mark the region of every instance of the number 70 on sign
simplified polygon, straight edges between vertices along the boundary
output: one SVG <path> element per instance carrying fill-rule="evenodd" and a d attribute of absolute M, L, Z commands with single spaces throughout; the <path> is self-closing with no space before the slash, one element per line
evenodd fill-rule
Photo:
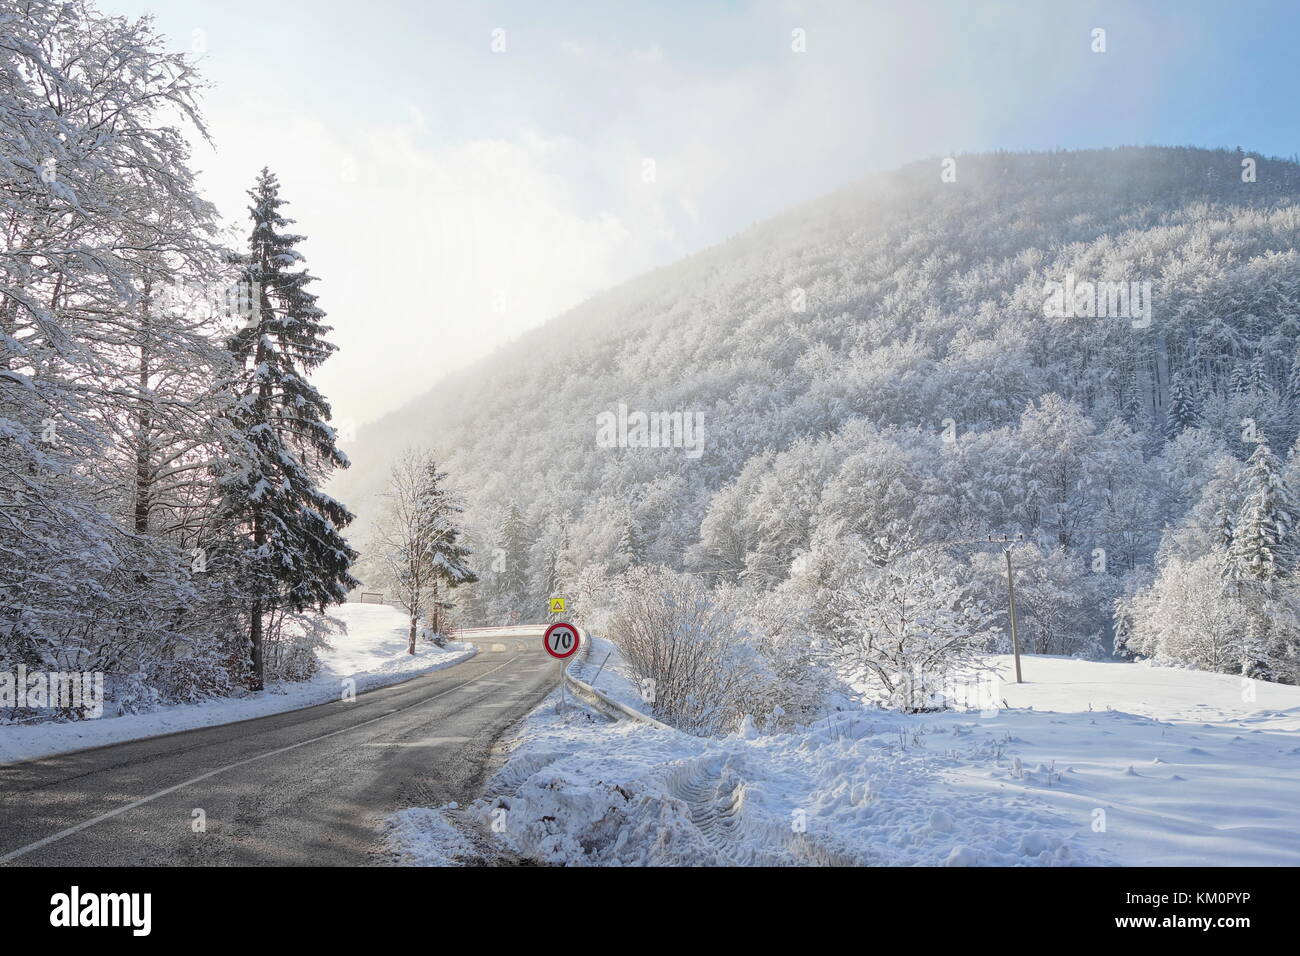
<path fill-rule="evenodd" d="M 566 622 L 558 622 L 549 626 L 544 635 L 544 647 L 548 654 L 562 661 L 572 657 L 578 649 L 580 642 L 579 634 L 576 628 Z"/>

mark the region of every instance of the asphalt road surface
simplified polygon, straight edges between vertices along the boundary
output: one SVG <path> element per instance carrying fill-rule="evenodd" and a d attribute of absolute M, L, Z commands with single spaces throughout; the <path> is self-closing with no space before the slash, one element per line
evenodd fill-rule
<path fill-rule="evenodd" d="M 0 863 L 11 865 L 116 866 L 143 865 L 361 865 L 387 862 L 379 851 L 381 824 L 390 813 L 408 806 L 436 806 L 452 800 L 464 803 L 480 794 L 494 741 L 558 683 L 557 663 L 542 650 L 539 633 L 477 638 L 479 653 L 464 664 L 358 695 L 355 702 L 336 702 L 262 718 L 103 747 L 0 767 Z M 204 812 L 205 832 L 195 832 L 196 809 Z"/>

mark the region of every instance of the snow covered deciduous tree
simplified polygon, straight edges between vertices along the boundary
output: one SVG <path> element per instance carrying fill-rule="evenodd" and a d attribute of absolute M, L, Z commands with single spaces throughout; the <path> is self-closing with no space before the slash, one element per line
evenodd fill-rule
<path fill-rule="evenodd" d="M 978 667 L 978 659 L 996 635 L 993 613 L 962 583 L 955 563 L 933 549 L 916 549 L 892 554 L 882 563 L 879 558 L 851 545 L 845 559 L 852 564 L 852 572 L 845 577 L 830 601 L 837 620 L 829 636 L 836 657 L 852 678 L 866 682 L 887 706 L 911 713 L 943 706 L 942 695 L 949 682 Z"/>
<path fill-rule="evenodd" d="M 1012 554 L 1019 640 L 1027 653 L 1050 654 L 1094 653 L 1099 650 L 1090 641 L 1090 637 L 1103 627 L 1103 620 L 1090 614 L 1097 605 L 1089 601 L 1089 571 L 1081 560 L 1057 548 L 1042 549 L 1032 544 L 1022 544 L 1012 548 Z M 1000 551 L 975 553 L 971 561 L 972 590 L 995 612 L 1003 629 L 997 648 L 1004 653 L 1010 652 L 1005 554 Z"/>
<path fill-rule="evenodd" d="M 1175 556 L 1166 561 L 1154 583 L 1125 602 L 1122 610 L 1128 622 L 1123 651 L 1149 658 L 1160 664 L 1191 667 L 1225 673 L 1240 672 L 1246 646 L 1247 608 L 1235 592 L 1225 586 L 1220 574 L 1221 556 L 1210 552 L 1190 562 Z"/>
<path fill-rule="evenodd" d="M 226 371 L 215 317 L 201 302 L 165 303 L 162 290 L 179 285 L 194 290 L 215 280 L 220 263 L 213 244 L 215 210 L 196 193 L 187 140 L 207 137 L 196 101 L 201 82 L 187 56 L 169 52 L 150 20 L 103 16 L 89 2 L 33 2 L 0 14 L 0 199 L 6 212 L 0 230 L 0 670 L 13 663 L 106 672 L 108 691 L 125 707 L 141 701 L 189 699 L 226 690 L 223 638 L 230 628 L 233 576 L 202 571 L 200 532 L 212 521 L 217 496 L 208 467 L 222 437 L 214 416 L 222 397 L 210 386 Z M 134 700 L 129 685 L 145 690 Z"/>
<path fill-rule="evenodd" d="M 422 455 L 408 450 L 393 464 L 383 496 L 382 510 L 376 521 L 369 540 L 367 558 L 377 569 L 376 573 L 385 590 L 406 612 L 409 620 L 408 653 L 415 654 L 417 635 L 432 575 L 428 559 L 429 525 L 421 508 L 421 489 L 424 473 Z"/>
<path fill-rule="evenodd" d="M 440 470 L 431 453 L 410 449 L 394 464 L 384 496 L 384 506 L 371 539 L 370 550 L 386 590 L 393 594 L 409 617 L 408 654 L 416 654 L 416 641 L 422 615 L 427 615 L 434 634 L 441 634 L 442 614 L 447 608 L 440 593 L 440 586 L 454 587 L 478 580 L 468 566 L 469 550 L 462 542 L 457 521 L 461 508 L 445 485 L 446 474 Z"/>

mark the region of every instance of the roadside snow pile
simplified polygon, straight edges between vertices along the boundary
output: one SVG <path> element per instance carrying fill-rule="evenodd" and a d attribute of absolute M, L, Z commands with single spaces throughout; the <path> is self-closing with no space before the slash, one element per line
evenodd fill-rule
<path fill-rule="evenodd" d="M 461 866 L 482 862 L 483 857 L 472 841 L 439 810 L 423 808 L 413 808 L 398 812 L 389 818 L 385 828 L 384 850 L 398 865 L 440 867 Z"/>
<path fill-rule="evenodd" d="M 837 713 L 798 733 L 761 735 L 751 725 L 724 739 L 706 739 L 604 718 L 574 706 L 561 718 L 552 697 L 521 724 L 507 763 L 466 813 L 520 857 L 567 865 L 1300 865 L 1300 688 L 1260 683 L 1243 687 L 1240 678 L 1129 663 L 1102 663 L 1047 657 L 1024 658 L 1026 684 L 1000 687 L 1011 710 L 913 715 L 866 709 Z M 597 648 L 581 671 L 585 680 L 604 655 Z"/>
<path fill-rule="evenodd" d="M 1005 801 L 963 792 L 942 780 L 942 770 L 970 761 L 996 766 L 997 747 L 966 730 L 938 742 L 924 723 L 881 712 L 834 718 L 804 733 L 709 740 L 624 722 L 612 723 L 574 708 L 562 719 L 548 703 L 528 718 L 510 760 L 470 811 L 487 824 L 495 816 L 505 824 L 500 836 L 516 854 L 555 864 L 622 865 L 939 865 L 954 858 L 997 865 L 1088 862 L 1077 821 L 1027 801 Z"/>
<path fill-rule="evenodd" d="M 25 759 L 270 715 L 340 699 L 343 679 L 354 679 L 356 693 L 401 681 L 459 663 L 476 653 L 472 644 L 450 643 L 442 649 L 430 642 L 419 642 L 416 655 L 407 654 L 407 621 L 403 612 L 390 606 L 352 603 L 333 608 L 330 616 L 346 624 L 347 631 L 333 640 L 333 649 L 318 652 L 322 667 L 310 681 L 269 684 L 263 692 L 193 704 L 164 706 L 147 713 L 105 717 L 65 723 L 48 722 L 22 726 L 0 725 L 0 764 Z"/>

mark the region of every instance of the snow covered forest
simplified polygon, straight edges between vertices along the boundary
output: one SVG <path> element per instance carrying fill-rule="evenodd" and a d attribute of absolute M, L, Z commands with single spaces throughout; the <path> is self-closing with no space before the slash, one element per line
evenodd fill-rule
<path fill-rule="evenodd" d="M 541 619 L 548 595 L 568 595 L 587 622 L 615 636 L 620 615 L 636 616 L 652 577 L 664 613 L 680 623 L 703 614 L 788 715 L 810 706 L 806 678 L 827 660 L 874 679 L 882 697 L 917 706 L 897 677 L 923 658 L 933 633 L 961 636 L 936 667 L 984 650 L 1008 650 L 1004 546 L 1012 548 L 1021 636 L 1029 653 L 1130 657 L 1293 683 L 1300 679 L 1294 490 L 1300 486 L 1300 354 L 1299 165 L 1240 152 L 1182 147 L 956 157 L 954 181 L 945 181 L 940 161 L 915 163 L 758 225 L 724 244 L 599 296 L 358 434 L 354 456 L 372 460 L 416 436 L 446 449 L 446 468 L 466 494 L 469 537 L 480 584 L 464 593 L 459 612 L 470 623 Z M 703 413 L 705 445 L 700 458 L 673 447 L 592 448 L 600 416 L 624 403 L 630 409 Z M 885 654 L 890 606 L 918 608 L 901 652 Z M 365 503 L 374 472 L 349 472 L 335 483 L 368 521 Z M 1123 300 L 1092 294 L 1103 282 L 1122 283 Z"/>
<path fill-rule="evenodd" d="M 131 711 L 262 687 L 263 680 L 304 680 L 314 673 L 325 624 L 316 611 L 343 600 L 355 581 L 347 571 L 356 555 L 341 535 L 352 514 L 318 488 L 326 475 L 347 463 L 336 447 L 328 403 L 306 378 L 333 351 L 274 175 L 265 170 L 249 190 L 248 218 L 235 236 L 219 233 L 215 211 L 196 191 L 187 137 L 204 141 L 199 78 L 186 56 L 168 53 L 148 22 L 104 16 L 86 2 L 34 2 L 0 7 L 0 147 L 3 247 L 0 257 L 0 671 L 104 672 L 119 710 Z M 80 718 L 81 709 L 64 707 L 55 716 Z"/>
<path fill-rule="evenodd" d="M 149 24 L 103 16 L 88 2 L 33 3 L 0 18 L 0 159 L 5 213 L 0 278 L 0 667 L 107 672 L 122 710 L 201 699 L 314 675 L 330 624 L 322 612 L 366 587 L 409 612 L 411 654 L 419 631 L 546 620 L 548 598 L 565 596 L 577 621 L 615 641 L 635 672 L 658 682 L 655 713 L 687 730 L 719 734 L 753 713 L 790 725 L 812 719 L 841 684 L 906 713 L 942 706 L 942 687 L 983 654 L 1008 652 L 1007 558 L 1014 569 L 1019 632 L 1028 653 L 1133 658 L 1290 684 L 1300 683 L 1300 450 L 1300 164 L 1238 151 L 1162 147 L 975 155 L 921 161 L 790 211 L 710 249 L 599 295 L 443 382 L 406 408 L 360 430 L 343 454 L 327 400 L 308 378 L 334 352 L 278 179 L 267 170 L 250 186 L 248 220 L 230 234 L 194 185 L 189 141 L 204 141 L 200 77 L 187 56 L 169 53 Z M 700 423 L 697 445 L 600 436 L 626 410 Z"/>

